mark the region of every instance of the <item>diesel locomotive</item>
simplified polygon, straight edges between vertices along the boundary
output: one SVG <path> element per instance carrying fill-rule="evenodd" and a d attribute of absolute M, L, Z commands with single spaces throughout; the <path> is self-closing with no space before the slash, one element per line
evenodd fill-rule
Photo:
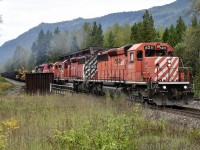
<path fill-rule="evenodd" d="M 190 75 L 191 67 L 184 67 L 179 57 L 174 56 L 174 50 L 168 43 L 154 42 L 150 42 L 148 43 L 141 43 L 119 47 L 117 48 L 107 49 L 100 47 L 91 47 L 61 56 L 58 62 L 40 65 L 36 67 L 36 72 L 53 72 L 54 74 L 55 82 L 62 84 L 71 85 L 75 91 L 86 92 L 90 92 L 98 95 L 102 95 L 107 91 L 114 93 L 123 93 L 131 100 L 143 103 L 150 103 L 158 105 L 185 105 L 190 104 L 193 100 L 193 85 L 190 81 Z"/>

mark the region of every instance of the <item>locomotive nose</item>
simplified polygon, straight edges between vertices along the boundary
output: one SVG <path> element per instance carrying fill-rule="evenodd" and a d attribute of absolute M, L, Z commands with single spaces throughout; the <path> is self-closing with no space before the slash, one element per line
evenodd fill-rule
<path fill-rule="evenodd" d="M 178 67 L 179 61 L 178 57 L 157 57 L 154 62 L 155 66 L 156 66 L 154 72 L 155 73 L 154 76 L 154 81 L 169 81 L 167 82 L 171 81 L 175 81 L 174 82 L 178 81 Z"/>

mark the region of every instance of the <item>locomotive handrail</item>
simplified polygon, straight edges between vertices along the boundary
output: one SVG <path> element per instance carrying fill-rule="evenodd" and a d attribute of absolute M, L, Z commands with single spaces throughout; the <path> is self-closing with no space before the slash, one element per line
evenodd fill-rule
<path fill-rule="evenodd" d="M 111 69 L 107 70 L 102 70 L 98 71 L 98 79 L 100 80 L 107 81 L 111 81 L 111 82 L 115 81 L 124 82 L 125 80 L 125 69 Z"/>

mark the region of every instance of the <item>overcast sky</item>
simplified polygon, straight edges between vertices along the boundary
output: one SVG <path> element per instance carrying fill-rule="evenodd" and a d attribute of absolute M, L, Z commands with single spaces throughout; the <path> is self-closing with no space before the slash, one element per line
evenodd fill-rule
<path fill-rule="evenodd" d="M 133 11 L 150 8 L 154 6 L 158 6 L 170 3 L 176 0 L 0 0 L 0 13 L 3 18 L 3 22 L 0 26 L 0 46 L 7 41 L 15 38 L 21 34 L 43 22 L 48 23 L 53 23 L 62 21 L 71 20 L 79 17 L 86 18 L 90 18 L 99 17 L 111 13 L 127 11 Z"/>

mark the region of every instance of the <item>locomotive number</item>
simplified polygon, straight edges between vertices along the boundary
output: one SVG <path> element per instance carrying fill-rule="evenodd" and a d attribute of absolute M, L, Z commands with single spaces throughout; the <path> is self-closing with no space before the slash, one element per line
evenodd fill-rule
<path fill-rule="evenodd" d="M 165 46 L 160 46 L 160 50 L 167 50 L 167 47 Z"/>
<path fill-rule="evenodd" d="M 143 47 L 145 48 L 143 49 L 148 50 L 155 50 L 155 46 L 149 45 L 147 45 Z"/>
<path fill-rule="evenodd" d="M 116 58 L 115 60 L 114 58 L 114 64 L 119 65 L 124 65 L 124 61 L 120 58 Z"/>

